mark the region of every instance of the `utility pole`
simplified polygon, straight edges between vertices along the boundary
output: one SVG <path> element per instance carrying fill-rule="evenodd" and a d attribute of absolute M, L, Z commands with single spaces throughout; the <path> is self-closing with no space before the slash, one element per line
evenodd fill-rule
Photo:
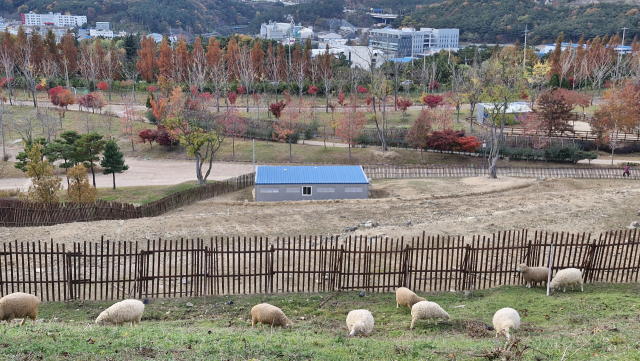
<path fill-rule="evenodd" d="M 524 36 L 524 41 L 523 56 L 523 69 L 527 70 L 526 69 L 526 54 L 527 42 L 528 28 L 528 24 L 525 25 Z"/>
<path fill-rule="evenodd" d="M 624 44 L 625 32 L 628 28 L 624 27 L 622 28 L 623 32 L 623 35 L 622 40 L 618 53 L 618 55 L 616 67 L 616 76 L 615 74 L 616 79 L 618 79 L 619 73 L 619 66 L 620 60 L 622 53 Z"/>

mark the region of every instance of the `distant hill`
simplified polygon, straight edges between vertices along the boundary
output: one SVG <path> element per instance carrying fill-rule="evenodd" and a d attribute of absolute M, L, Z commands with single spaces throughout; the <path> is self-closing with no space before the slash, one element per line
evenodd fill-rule
<path fill-rule="evenodd" d="M 416 5 L 413 11 L 398 18 L 394 25 L 401 26 L 444 28 L 459 28 L 461 35 L 460 40 L 476 42 L 508 42 L 523 38 L 523 32 L 526 24 L 530 31 L 528 41 L 531 45 L 555 41 L 559 32 L 563 31 L 567 40 L 578 41 L 583 34 L 588 38 L 621 32 L 623 27 L 627 27 L 626 39 L 631 39 L 640 33 L 638 26 L 640 22 L 640 7 L 634 4 L 602 3 L 583 5 L 568 2 L 564 3 L 569 6 L 559 5 L 545 5 L 543 1 L 538 2 L 530 0 L 449 0 L 440 3 L 424 6 Z"/>

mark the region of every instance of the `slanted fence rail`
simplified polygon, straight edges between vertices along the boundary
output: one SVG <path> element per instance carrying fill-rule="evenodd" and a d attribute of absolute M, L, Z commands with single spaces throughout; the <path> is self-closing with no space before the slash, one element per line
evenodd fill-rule
<path fill-rule="evenodd" d="M 403 285 L 419 292 L 482 289 L 523 283 L 521 277 L 515 270 L 518 264 L 525 263 L 531 266 L 548 266 L 550 246 L 554 246 L 553 270 L 572 267 L 582 269 L 585 282 L 607 282 L 618 283 L 637 282 L 640 271 L 640 232 L 633 230 L 604 233 L 594 237 L 584 233 L 550 233 L 521 230 L 497 233 L 490 236 L 474 236 L 470 239 L 456 236 L 423 236 L 410 239 L 401 238 L 320 236 L 279 238 L 218 237 L 208 240 L 151 240 L 144 242 L 77 242 L 70 246 L 52 242 L 9 242 L 0 244 L 0 296 L 19 291 L 38 295 L 43 301 L 86 300 L 111 300 L 129 297 L 144 298 L 193 297 L 238 294 L 256 294 L 302 292 L 330 292 L 338 290 L 361 290 L 371 292 L 390 292 Z"/>

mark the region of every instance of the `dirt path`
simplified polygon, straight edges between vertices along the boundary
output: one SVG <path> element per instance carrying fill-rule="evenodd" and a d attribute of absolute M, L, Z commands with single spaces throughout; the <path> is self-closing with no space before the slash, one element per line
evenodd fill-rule
<path fill-rule="evenodd" d="M 459 179 L 431 179 L 389 180 L 374 182 L 373 192 L 377 199 L 343 201 L 260 203 L 251 202 L 251 189 L 199 202 L 159 217 L 133 220 L 66 224 L 47 227 L 15 228 L 0 228 L 0 241 L 50 239 L 68 243 L 80 240 L 99 240 L 103 234 L 106 239 L 139 241 L 158 238 L 171 239 L 222 236 L 267 236 L 328 235 L 343 234 L 346 226 L 359 226 L 353 235 L 374 235 L 411 238 L 425 232 L 429 235 L 486 235 L 503 230 L 521 229 L 553 231 L 597 233 L 625 228 L 633 221 L 640 220 L 637 212 L 640 208 L 634 200 L 640 195 L 640 182 L 628 180 L 591 180 L 504 178 L 493 180 L 482 177 Z M 378 227 L 366 228 L 359 225 L 369 220 L 379 223 Z"/>

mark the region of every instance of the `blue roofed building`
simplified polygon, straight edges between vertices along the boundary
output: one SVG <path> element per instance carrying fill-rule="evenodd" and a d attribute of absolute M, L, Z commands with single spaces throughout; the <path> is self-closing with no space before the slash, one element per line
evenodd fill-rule
<path fill-rule="evenodd" d="M 280 201 L 315 200 L 342 199 L 366 199 L 369 195 L 369 182 L 361 166 L 258 166 L 256 171 L 255 188 L 255 202 Z"/>

